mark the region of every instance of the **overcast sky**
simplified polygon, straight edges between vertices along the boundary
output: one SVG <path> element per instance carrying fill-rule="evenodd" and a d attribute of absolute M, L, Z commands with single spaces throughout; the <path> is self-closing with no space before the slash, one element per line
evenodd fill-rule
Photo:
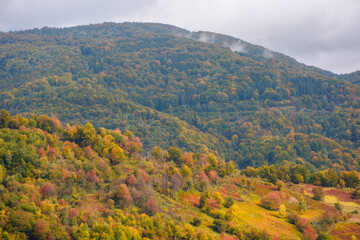
<path fill-rule="evenodd" d="M 345 73 L 360 70 L 360 0 L 0 0 L 0 30 L 5 31 L 26 29 L 45 26 L 54 27 L 72 26 L 92 23 L 133 21 L 138 22 L 157 22 L 175 25 L 193 31 L 205 30 L 229 35 L 240 38 L 251 43 L 257 44 L 293 57 L 301 62 L 338 73 Z"/>

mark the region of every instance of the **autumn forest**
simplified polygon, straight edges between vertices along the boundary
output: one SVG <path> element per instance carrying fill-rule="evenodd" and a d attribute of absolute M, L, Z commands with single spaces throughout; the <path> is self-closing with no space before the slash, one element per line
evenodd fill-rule
<path fill-rule="evenodd" d="M 0 110 L 0 179 L 0 239 L 355 239 L 360 238 L 360 91 L 358 73 L 339 75 L 300 63 L 290 57 L 232 37 L 208 32 L 192 32 L 169 25 L 149 23 L 105 23 L 67 28 L 44 28 L 13 32 L 0 32 Z"/>

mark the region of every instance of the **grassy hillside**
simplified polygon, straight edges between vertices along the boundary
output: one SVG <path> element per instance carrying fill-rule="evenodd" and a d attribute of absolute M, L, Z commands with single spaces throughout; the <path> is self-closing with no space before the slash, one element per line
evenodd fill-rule
<path fill-rule="evenodd" d="M 29 119 L 18 116 L 11 116 L 2 110 L 0 122 L 0 238 L 5 239 L 266 239 L 314 239 L 318 236 L 337 236 L 343 239 L 352 235 L 357 236 L 357 225 L 352 222 L 360 217 L 354 210 L 360 209 L 359 202 L 350 198 L 351 194 L 360 182 L 358 174 L 353 172 L 343 172 L 339 175 L 320 172 L 316 172 L 309 177 L 318 185 L 324 185 L 320 182 L 316 182 L 317 177 L 324 173 L 324 179 L 333 183 L 338 188 L 323 188 L 312 185 L 294 184 L 290 178 L 287 182 L 277 181 L 275 186 L 265 178 L 258 178 L 267 172 L 272 173 L 273 168 L 247 169 L 243 172 L 235 169 L 232 162 L 225 163 L 211 154 L 184 152 L 174 146 L 164 150 L 155 146 L 151 152 L 142 152 L 142 142 L 131 131 L 110 130 L 99 128 L 95 129 L 92 124 L 69 126 L 63 126 L 57 119 L 44 116 L 33 116 Z M 306 173 L 300 173 L 298 169 L 290 168 L 291 175 L 296 173 L 306 178 Z M 287 169 L 275 168 L 285 176 Z M 352 184 L 351 188 L 339 189 L 346 186 Z"/>
<path fill-rule="evenodd" d="M 118 24 L 106 23 L 102 24 L 59 29 L 47 28 L 0 34 L 0 88 L 0 106 L 13 114 L 21 113 L 25 116 L 36 114 L 56 115 L 61 121 L 73 124 L 91 122 L 97 127 L 129 129 L 142 139 L 146 150 L 157 144 L 164 148 L 174 145 L 188 151 L 208 151 L 223 159 L 236 161 L 240 167 L 287 163 L 309 163 L 312 169 L 324 169 L 331 167 L 341 170 L 358 170 L 360 126 L 358 121 L 360 93 L 358 86 L 329 76 L 333 75 L 300 65 L 286 56 L 272 52 L 268 55 L 264 54 L 265 49 L 242 41 L 245 51 L 233 51 L 229 48 L 234 38 L 210 33 L 211 44 L 193 40 L 203 40 L 204 33 L 192 33 L 169 25 L 130 23 Z"/>

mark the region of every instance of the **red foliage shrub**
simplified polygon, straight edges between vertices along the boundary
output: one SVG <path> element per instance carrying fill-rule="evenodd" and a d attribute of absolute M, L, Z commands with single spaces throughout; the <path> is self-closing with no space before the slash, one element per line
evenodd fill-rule
<path fill-rule="evenodd" d="M 39 148 L 37 152 L 40 158 L 41 157 L 42 157 L 46 155 L 46 153 L 44 149 L 43 148 Z"/>
<path fill-rule="evenodd" d="M 189 152 L 185 152 L 187 153 L 184 153 L 182 160 L 183 163 L 189 166 L 192 166 L 194 164 L 195 160 L 193 158 L 193 153 Z"/>
<path fill-rule="evenodd" d="M 62 177 L 66 180 L 67 178 L 71 178 L 72 177 L 72 173 L 69 171 L 65 169 L 62 173 Z"/>
<path fill-rule="evenodd" d="M 181 196 L 182 201 L 186 202 L 188 205 L 196 207 L 199 207 L 200 203 L 200 197 L 198 195 L 189 193 L 182 193 Z"/>
<path fill-rule="evenodd" d="M 208 178 L 205 172 L 201 172 L 199 176 L 200 180 L 204 181 L 208 181 Z"/>
<path fill-rule="evenodd" d="M 136 188 L 141 191 L 145 190 L 146 189 L 148 185 L 144 179 L 143 177 L 139 176 L 137 176 L 137 181 Z"/>
<path fill-rule="evenodd" d="M 90 173 L 88 173 L 87 177 L 88 181 L 93 182 L 98 182 L 99 180 L 99 179 L 95 170 L 94 168 Z"/>
<path fill-rule="evenodd" d="M 34 231 L 34 236 L 38 239 L 48 239 L 49 235 L 51 231 L 49 223 L 45 220 L 39 220 L 36 225 Z"/>
<path fill-rule="evenodd" d="M 341 219 L 341 214 L 336 210 L 332 210 L 328 209 L 328 210 L 324 212 L 321 218 L 321 222 L 322 222 L 327 225 L 330 225 L 337 222 Z"/>
<path fill-rule="evenodd" d="M 66 201 L 63 199 L 61 199 L 58 201 L 61 206 L 65 206 L 66 205 Z"/>
<path fill-rule="evenodd" d="M 88 147 L 84 148 L 84 153 L 87 158 L 91 158 L 95 156 L 94 152 L 90 146 L 86 146 Z"/>
<path fill-rule="evenodd" d="M 142 199 L 142 195 L 140 191 L 138 191 L 135 187 L 131 187 L 130 190 L 131 195 L 135 203 L 139 205 L 142 205 L 143 203 Z"/>
<path fill-rule="evenodd" d="M 278 188 L 274 186 L 271 186 L 265 185 L 261 183 L 257 183 L 255 189 L 256 193 L 261 196 L 263 196 L 268 193 L 272 191 L 274 191 Z"/>
<path fill-rule="evenodd" d="M 82 170 L 76 171 L 77 178 L 80 180 L 83 180 L 86 176 L 85 171 L 81 169 Z"/>
<path fill-rule="evenodd" d="M 19 117 L 18 119 L 15 115 L 15 117 L 11 119 L 14 120 L 10 123 L 10 127 L 13 128 L 17 128 L 15 129 L 19 128 L 20 124 L 20 122 Z"/>
<path fill-rule="evenodd" d="M 108 163 L 102 159 L 100 159 L 99 164 L 98 162 L 97 168 L 102 171 L 104 171 L 110 168 Z"/>
<path fill-rule="evenodd" d="M 132 203 L 133 200 L 128 188 L 127 188 L 126 184 L 120 184 L 120 185 L 117 189 L 115 198 L 118 203 L 124 206 L 126 206 L 131 203 Z"/>
<path fill-rule="evenodd" d="M 56 152 L 55 148 L 49 147 L 49 150 L 48 148 L 47 154 L 49 158 L 50 159 L 54 161 L 56 160 Z"/>
<path fill-rule="evenodd" d="M 211 211 L 214 210 L 214 209 L 219 207 L 217 202 L 214 198 L 210 197 L 206 202 L 206 207 L 209 208 L 207 209 Z"/>
<path fill-rule="evenodd" d="M 208 174 L 210 181 L 215 184 L 218 181 L 219 177 L 216 171 L 214 169 L 212 172 L 211 170 Z"/>
<path fill-rule="evenodd" d="M 131 174 L 131 175 L 127 177 L 126 182 L 128 185 L 135 185 L 137 182 L 137 178 L 133 175 L 135 174 Z"/>
<path fill-rule="evenodd" d="M 199 176 L 199 185 L 200 191 L 206 191 L 204 190 L 208 187 L 209 183 L 209 180 L 205 172 L 201 172 Z"/>
<path fill-rule="evenodd" d="M 23 125 L 19 127 L 19 130 L 22 131 L 26 131 L 30 128 L 27 128 L 27 127 Z"/>
<path fill-rule="evenodd" d="M 307 220 L 303 218 L 301 218 L 298 214 L 294 213 L 292 214 L 290 214 L 288 218 L 289 218 L 290 222 L 294 224 L 300 231 L 303 231 L 308 225 Z"/>
<path fill-rule="evenodd" d="M 145 212 L 147 214 L 151 216 L 158 212 L 158 206 L 156 201 L 153 196 L 151 196 L 144 206 L 143 209 Z"/>
<path fill-rule="evenodd" d="M 144 169 L 140 169 L 139 172 L 139 176 L 137 177 L 141 177 L 145 182 L 148 182 L 150 178 L 150 177 L 146 172 Z"/>
<path fill-rule="evenodd" d="M 78 215 L 78 211 L 74 208 L 71 208 L 69 212 L 69 216 L 70 218 L 74 218 Z"/>
<path fill-rule="evenodd" d="M 174 192 L 176 192 L 183 187 L 184 183 L 184 180 L 181 174 L 175 174 L 171 175 L 171 176 L 170 180 L 172 184 L 172 188 Z"/>
<path fill-rule="evenodd" d="M 131 154 L 129 155 L 131 155 L 136 152 L 140 152 L 141 151 L 142 143 L 140 141 L 139 137 L 136 137 L 132 136 L 131 139 L 127 139 L 125 135 L 123 138 L 123 142 L 122 140 L 121 145 L 124 149 L 125 150 Z"/>
<path fill-rule="evenodd" d="M 52 196 L 56 194 L 56 190 L 53 184 L 51 183 L 45 183 L 40 189 L 40 191 L 44 197 L 47 197 Z"/>
<path fill-rule="evenodd" d="M 261 205 L 266 208 L 271 210 L 275 210 L 279 208 L 282 202 L 279 192 L 270 192 L 264 196 L 261 200 Z"/>
<path fill-rule="evenodd" d="M 119 198 L 124 199 L 131 197 L 130 193 L 126 185 L 124 184 L 120 184 L 120 185 L 117 189 L 117 193 Z"/>
<path fill-rule="evenodd" d="M 307 226 L 303 231 L 305 238 L 309 240 L 316 240 L 317 236 L 317 234 L 316 230 L 311 227 L 312 226 Z"/>

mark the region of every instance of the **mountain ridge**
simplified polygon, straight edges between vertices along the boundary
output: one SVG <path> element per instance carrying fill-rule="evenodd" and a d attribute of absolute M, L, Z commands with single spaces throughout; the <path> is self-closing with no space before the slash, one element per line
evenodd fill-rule
<path fill-rule="evenodd" d="M 168 24 L 139 22 L 126 22 L 122 23 L 108 22 L 86 25 L 71 27 L 57 28 L 45 27 L 38 29 L 15 31 L 15 33 L 21 33 L 26 32 L 38 34 L 45 31 L 45 35 L 48 34 L 54 30 L 64 30 L 68 32 L 66 36 L 72 36 L 72 30 L 80 29 L 90 27 L 94 27 L 96 28 L 105 25 L 113 26 L 116 30 L 120 30 L 124 31 L 128 26 L 136 26 L 140 30 L 144 30 L 148 33 L 152 33 L 169 34 L 209 43 L 227 47 L 235 51 L 242 53 L 246 53 L 267 58 L 270 57 L 290 63 L 295 65 L 303 70 L 317 72 L 324 75 L 332 77 L 337 75 L 333 73 L 313 66 L 308 66 L 302 63 L 297 62 L 294 58 L 288 56 L 278 52 L 273 51 L 259 45 L 255 45 L 241 39 L 228 35 L 205 31 L 198 31 L 194 32 Z M 121 25 L 124 27 L 115 28 Z"/>
<path fill-rule="evenodd" d="M 360 85 L 360 71 L 356 71 L 348 74 L 342 74 L 338 76 L 341 80 L 342 79 L 349 81 L 358 85 Z"/>

